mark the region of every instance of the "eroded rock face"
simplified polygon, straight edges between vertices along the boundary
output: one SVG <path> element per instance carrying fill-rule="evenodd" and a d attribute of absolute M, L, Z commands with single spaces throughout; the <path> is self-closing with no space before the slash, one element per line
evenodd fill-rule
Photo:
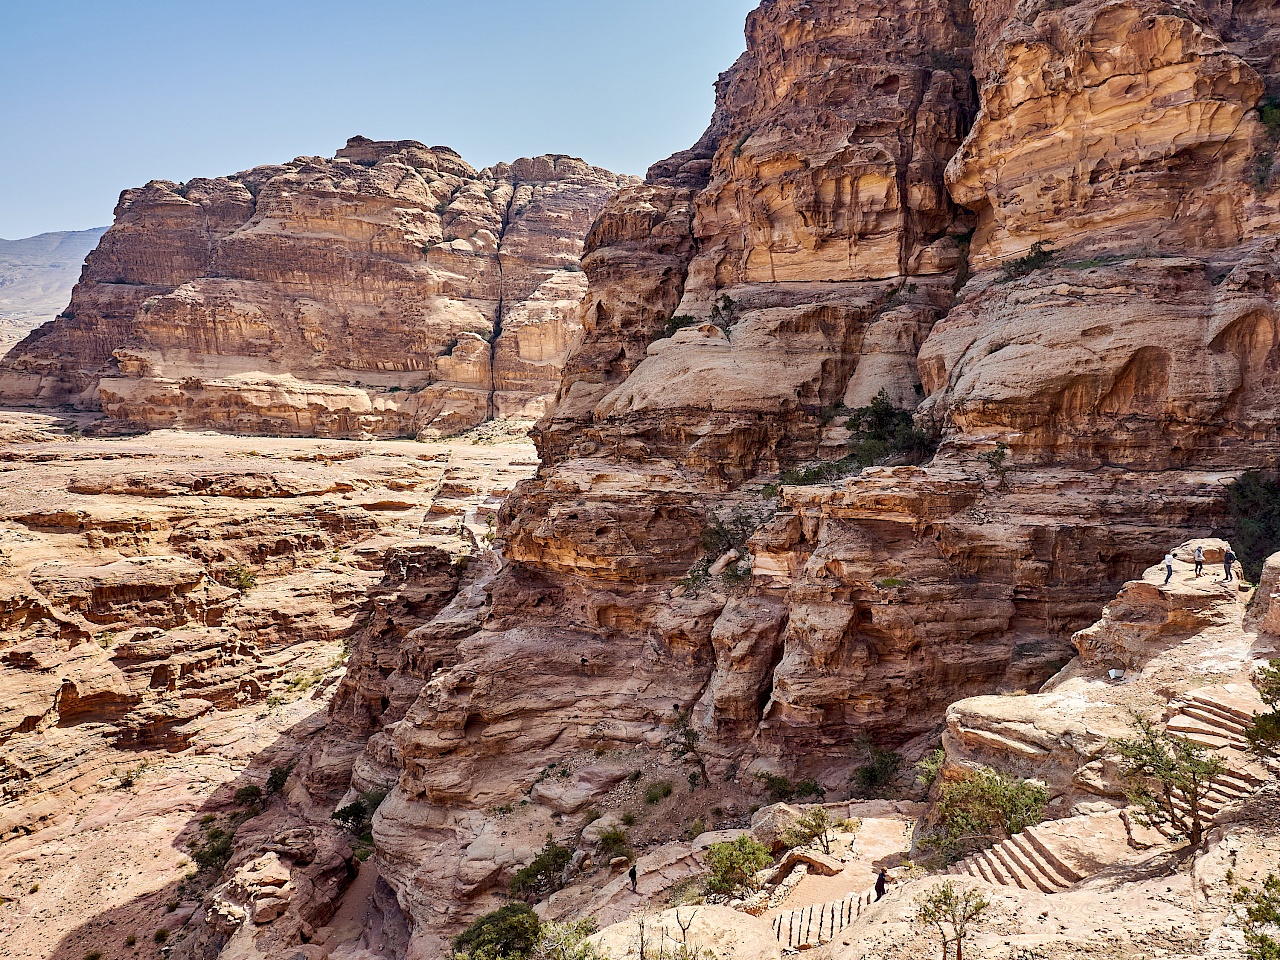
<path fill-rule="evenodd" d="M 1257 71 L 1222 40 L 1231 24 L 1211 21 L 1221 5 L 1179 5 L 1158 0 L 1117 3 L 981 3 L 974 6 L 980 37 L 974 71 L 982 81 L 982 109 L 961 151 L 950 161 L 948 180 L 954 199 L 979 213 L 972 254 L 975 267 L 1025 254 L 1036 240 L 1108 249 L 1119 243 L 1177 249 L 1234 246 L 1247 236 L 1247 207 L 1254 194 L 1249 172 L 1261 133 L 1253 108 L 1266 88 Z"/>
<path fill-rule="evenodd" d="M 1276 73 L 1274 16 L 1253 3 L 1179 15 L 1166 3 L 927 4 L 770 1 L 749 18 L 747 54 L 721 79 L 713 124 L 698 145 L 659 164 L 606 207 L 587 241 L 583 338 L 568 359 L 555 407 L 537 428 L 542 468 L 501 510 L 493 569 L 477 582 L 470 606 L 414 619 L 397 652 L 369 647 L 380 674 L 351 705 L 388 702 L 352 782 L 396 782 L 373 827 L 380 870 L 415 923 L 416 949 L 433 956 L 465 920 L 494 905 L 514 866 L 529 862 L 547 832 L 575 845 L 592 789 L 613 797 L 593 758 L 621 751 L 675 754 L 688 772 L 751 789 L 756 771 L 811 775 L 844 790 L 860 737 L 895 746 L 936 729 L 957 697 L 1037 688 L 1076 654 L 1071 638 L 1097 620 L 1104 604 L 1175 544 L 1221 524 L 1221 478 L 1269 459 L 1277 428 L 1275 232 L 1277 191 L 1253 170 L 1270 141 L 1253 108 Z M 942 433 L 938 455 L 922 468 L 891 464 L 850 479 L 763 489 L 783 471 L 850 451 L 841 406 L 865 405 L 881 391 Z M 997 269 L 1039 238 L 1059 246 L 1055 261 Z M 1187 184 L 1182 205 L 1169 201 L 1174 182 Z"/>
<path fill-rule="evenodd" d="M 311 157 L 184 185 L 159 180 L 122 194 L 114 225 L 91 256 L 68 309 L 13 350 L 0 371 L 0 394 L 7 402 L 72 403 L 135 426 L 212 427 L 246 433 L 340 437 L 454 433 L 494 416 L 536 418 L 556 386 L 568 348 L 578 332 L 577 306 L 587 287 L 579 265 L 583 237 L 603 205 L 627 179 L 562 155 L 525 159 L 476 172 L 451 150 L 408 141 L 376 142 L 356 137 L 333 158 Z"/>

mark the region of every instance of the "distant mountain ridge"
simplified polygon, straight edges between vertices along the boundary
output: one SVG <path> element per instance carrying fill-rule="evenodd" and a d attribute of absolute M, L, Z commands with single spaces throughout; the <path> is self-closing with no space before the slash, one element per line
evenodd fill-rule
<path fill-rule="evenodd" d="M 0 239 L 0 351 L 4 351 L 20 340 L 31 330 L 60 313 L 69 301 L 71 292 L 80 275 L 85 258 L 97 245 L 107 228 L 99 227 L 86 230 L 50 232 L 18 240 Z"/>

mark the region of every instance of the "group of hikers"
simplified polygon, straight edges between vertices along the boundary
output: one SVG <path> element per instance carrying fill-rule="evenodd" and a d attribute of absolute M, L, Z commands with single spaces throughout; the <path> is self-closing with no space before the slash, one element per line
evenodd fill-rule
<path fill-rule="evenodd" d="M 1223 557 L 1224 576 L 1220 582 L 1227 583 L 1234 581 L 1234 566 L 1237 560 L 1236 556 L 1228 545 Z M 1194 549 L 1193 557 L 1194 569 L 1194 578 L 1202 577 L 1205 560 L 1205 551 L 1203 545 L 1197 545 Z M 1176 558 L 1174 552 L 1170 551 L 1165 557 L 1163 562 L 1166 572 L 1165 586 L 1169 583 L 1174 573 L 1174 562 Z"/>

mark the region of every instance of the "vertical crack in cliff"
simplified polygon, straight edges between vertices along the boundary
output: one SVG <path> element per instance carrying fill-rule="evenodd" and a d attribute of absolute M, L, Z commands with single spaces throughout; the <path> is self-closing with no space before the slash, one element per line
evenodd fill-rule
<path fill-rule="evenodd" d="M 505 279 L 502 255 L 517 190 L 517 181 L 512 181 L 512 192 L 503 210 L 499 233 L 496 259 L 498 272 L 498 297 L 494 323 L 490 344 L 490 357 L 489 388 L 486 411 L 486 420 L 496 419 L 496 377 L 498 340 L 502 333 L 505 304 Z"/>

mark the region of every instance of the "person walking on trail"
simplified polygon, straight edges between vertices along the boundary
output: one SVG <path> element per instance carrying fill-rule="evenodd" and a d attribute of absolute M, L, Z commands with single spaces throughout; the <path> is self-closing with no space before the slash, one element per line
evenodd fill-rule
<path fill-rule="evenodd" d="M 885 895 L 887 884 L 887 873 L 882 867 L 879 871 L 875 884 L 876 901 L 882 900 Z"/>
<path fill-rule="evenodd" d="M 1194 560 L 1195 568 L 1194 577 L 1198 578 L 1202 576 L 1204 561 L 1204 547 L 1201 545 L 1196 545 L 1194 552 Z"/>
<path fill-rule="evenodd" d="M 1237 558 L 1233 551 L 1228 547 L 1224 556 L 1224 582 L 1232 582 L 1234 578 L 1233 575 L 1233 566 Z"/>
<path fill-rule="evenodd" d="M 628 871 L 628 875 L 632 892 L 637 892 L 637 885 L 638 877 L 637 866 L 633 863 Z"/>
<path fill-rule="evenodd" d="M 1165 555 L 1165 557 L 1163 562 L 1167 572 L 1164 584 L 1167 585 L 1170 581 L 1174 572 L 1174 556 L 1172 552 Z"/>

